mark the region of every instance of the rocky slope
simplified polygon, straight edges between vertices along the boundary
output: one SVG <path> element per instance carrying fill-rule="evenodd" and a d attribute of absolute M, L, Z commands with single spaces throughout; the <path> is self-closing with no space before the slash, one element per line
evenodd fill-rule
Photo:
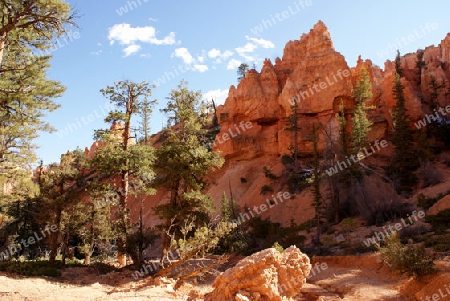
<path fill-rule="evenodd" d="M 338 136 L 339 126 L 336 116 L 342 99 L 346 115 L 350 121 L 353 108 L 353 90 L 363 67 L 368 71 L 372 84 L 373 95 L 369 103 L 374 108 L 369 113 L 370 118 L 374 124 L 370 136 L 371 141 L 388 137 L 392 129 L 391 113 L 395 105 L 392 89 L 395 65 L 393 61 L 387 61 L 382 69 L 368 60 L 357 58 L 356 67 L 350 68 L 342 55 L 335 50 L 328 30 L 324 23 L 319 21 L 307 34 L 303 34 L 299 40 L 290 41 L 286 44 L 282 58 L 278 58 L 273 62 L 266 60 L 260 71 L 250 69 L 237 87 L 231 86 L 225 104 L 216 108 L 221 128 L 220 132 L 216 137 L 214 149 L 220 151 L 227 160 L 223 169 L 208 176 L 210 184 L 206 190 L 218 204 L 221 197 L 224 192 L 238 202 L 242 208 L 252 208 L 268 202 L 279 193 L 285 193 L 287 188 L 266 179 L 262 170 L 265 165 L 276 175 L 282 175 L 283 166 L 280 161 L 280 155 L 290 153 L 289 149 L 293 140 L 293 132 L 285 130 L 287 117 L 290 115 L 294 97 L 299 102 L 299 149 L 302 156 L 311 155 L 312 149 L 311 129 L 313 124 L 321 125 L 323 130 L 319 132 L 319 151 L 325 150 L 331 142 L 335 143 Z M 419 76 L 416 65 L 417 53 L 407 54 L 401 57 L 404 75 L 402 81 L 405 87 L 406 105 L 412 123 L 421 119 L 430 112 L 428 104 L 430 96 L 429 84 L 431 77 L 435 77 L 438 83 L 446 82 L 445 91 L 450 90 L 450 33 L 437 46 L 430 46 L 424 49 L 425 66 Z M 311 193 L 306 191 L 301 194 L 293 196 L 269 210 L 257 214 L 263 218 L 270 217 L 272 221 L 288 225 L 292 219 L 299 224 L 314 217 L 314 210 L 310 207 Z M 159 191 L 157 195 L 146 197 L 144 219 L 148 225 L 155 225 L 157 221 L 151 210 L 152 207 L 166 201 L 169 195 L 164 191 Z M 130 201 L 131 217 L 137 221 L 139 210 L 139 202 Z M 271 184 L 275 194 L 260 195 L 261 186 Z M 86 154 L 91 158 L 100 145 L 96 141 L 91 148 L 86 148 Z M 448 98 L 441 96 L 438 103 L 442 108 L 450 104 Z"/>

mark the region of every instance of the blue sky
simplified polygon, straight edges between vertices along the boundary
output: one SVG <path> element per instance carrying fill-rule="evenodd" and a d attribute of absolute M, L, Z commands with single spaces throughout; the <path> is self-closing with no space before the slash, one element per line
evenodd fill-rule
<path fill-rule="evenodd" d="M 40 147 L 36 154 L 47 164 L 59 160 L 60 155 L 79 146 L 83 149 L 93 143 L 93 130 L 108 127 L 103 121 L 109 102 L 98 90 L 120 80 L 147 81 L 157 85 L 151 97 L 159 102 L 153 113 L 151 125 L 153 133 L 159 131 L 166 122 L 166 117 L 158 109 L 165 107 L 167 95 L 184 79 L 189 82 L 190 90 L 201 90 L 206 98 L 214 98 L 223 103 L 230 86 L 236 84 L 236 68 L 242 61 L 261 69 L 263 58 L 270 58 L 272 62 L 283 54 L 284 45 L 290 40 L 299 39 L 302 34 L 308 32 L 319 19 L 327 25 L 336 50 L 345 56 L 350 67 L 354 66 L 359 55 L 382 67 L 386 59 L 394 59 L 397 47 L 404 54 L 433 44 L 437 46 L 450 30 L 449 1 L 443 0 L 426 2 L 413 0 L 404 1 L 316 0 L 257 1 L 167 0 L 162 1 L 138 0 L 69 0 L 70 4 L 78 11 L 80 29 L 73 29 L 72 36 L 58 41 L 48 74 L 50 78 L 61 81 L 68 89 L 63 97 L 55 100 L 63 106 L 58 110 L 49 114 L 46 118 L 58 131 L 51 134 L 44 133 L 35 141 Z"/>

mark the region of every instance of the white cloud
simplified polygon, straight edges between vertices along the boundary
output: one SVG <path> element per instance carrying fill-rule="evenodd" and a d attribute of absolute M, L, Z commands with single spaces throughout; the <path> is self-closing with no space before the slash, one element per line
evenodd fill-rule
<path fill-rule="evenodd" d="M 156 30 L 153 26 L 137 27 L 131 27 L 130 24 L 122 23 L 124 24 L 116 24 L 109 29 L 108 39 L 112 45 L 116 41 L 123 45 L 131 45 L 137 42 L 143 42 L 158 45 L 171 45 L 176 44 L 175 36 L 175 32 L 170 32 L 167 36 L 162 39 L 158 39 L 156 36 Z"/>
<path fill-rule="evenodd" d="M 231 59 L 228 64 L 227 67 L 228 70 L 233 70 L 238 68 L 242 63 L 241 61 L 235 59 Z"/>
<path fill-rule="evenodd" d="M 221 58 L 226 59 L 232 56 L 233 54 L 234 53 L 228 50 L 227 50 L 222 53 L 221 50 L 214 48 L 208 52 L 208 56 L 211 58 Z"/>
<path fill-rule="evenodd" d="M 194 63 L 194 59 L 187 48 L 183 47 L 181 48 L 177 48 L 172 56 L 178 57 L 182 59 L 185 64 L 190 65 L 193 63 Z"/>
<path fill-rule="evenodd" d="M 139 51 L 140 51 L 141 47 L 140 45 L 134 45 L 136 44 L 128 46 L 124 49 L 123 50 L 123 51 L 125 55 L 123 56 L 127 57 Z"/>
<path fill-rule="evenodd" d="M 263 48 L 274 48 L 275 46 L 276 45 L 272 42 L 271 41 L 260 38 L 252 38 L 248 36 L 246 36 L 247 40 L 252 41 L 259 45 Z"/>
<path fill-rule="evenodd" d="M 196 64 L 193 66 L 193 70 L 194 70 L 198 71 L 202 73 L 207 71 L 209 69 L 207 65 Z"/>
<path fill-rule="evenodd" d="M 219 105 L 224 104 L 225 101 L 228 95 L 228 90 L 226 89 L 218 89 L 216 90 L 210 90 L 203 94 L 203 98 L 207 101 L 209 102 L 213 99 L 217 107 L 218 104 Z"/>
<path fill-rule="evenodd" d="M 209 68 L 206 64 L 202 64 L 206 61 L 204 55 L 197 56 L 197 58 L 196 58 L 191 54 L 187 48 L 183 47 L 179 48 L 177 48 L 172 55 L 172 57 L 178 57 L 182 59 L 185 65 L 186 70 L 190 70 L 197 71 L 202 73 L 207 71 Z"/>
<path fill-rule="evenodd" d="M 235 48 L 236 52 L 241 56 L 243 56 L 247 53 L 251 53 L 255 51 L 258 47 L 258 46 L 252 43 L 247 43 L 245 46 L 241 47 Z"/>
<path fill-rule="evenodd" d="M 219 56 L 220 56 L 221 52 L 219 49 L 214 48 L 212 49 L 208 52 L 208 56 L 211 58 L 215 58 Z"/>

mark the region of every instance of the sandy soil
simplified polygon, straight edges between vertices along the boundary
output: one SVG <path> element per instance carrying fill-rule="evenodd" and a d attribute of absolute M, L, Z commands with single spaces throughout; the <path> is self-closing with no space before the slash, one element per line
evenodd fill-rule
<path fill-rule="evenodd" d="M 131 271 L 117 272 L 98 276 L 95 270 L 87 268 L 71 268 L 63 272 L 62 278 L 57 280 L 45 277 L 37 278 L 24 278 L 11 275 L 0 274 L 0 300 L 11 301 L 73 301 L 122 300 L 132 301 L 149 300 L 187 300 L 191 297 L 199 296 L 211 290 L 212 279 L 203 284 L 185 284 L 175 291 L 173 280 L 148 278 L 136 281 L 131 277 Z M 440 272 L 421 281 L 414 280 L 394 274 L 380 262 L 376 254 L 355 257 L 351 256 L 318 257 L 313 259 L 311 263 L 326 263 L 327 267 L 308 279 L 308 283 L 303 287 L 301 295 L 296 300 L 312 301 L 321 300 L 325 301 L 338 300 L 354 301 L 359 300 L 367 301 L 416 300 L 441 293 L 439 301 L 450 300 L 449 296 L 441 297 L 445 292 L 446 285 L 450 286 L 450 262 L 446 261 L 436 262 Z"/>

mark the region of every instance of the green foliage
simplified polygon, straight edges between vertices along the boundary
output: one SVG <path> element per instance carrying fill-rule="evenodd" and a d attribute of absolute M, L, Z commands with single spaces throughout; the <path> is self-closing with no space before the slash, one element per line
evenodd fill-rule
<path fill-rule="evenodd" d="M 403 72 L 401 64 L 401 59 L 399 50 L 397 50 L 397 54 L 395 60 L 395 67 L 396 73 L 400 76 L 398 77 L 403 77 Z"/>
<path fill-rule="evenodd" d="M 422 193 L 418 195 L 417 200 L 417 206 L 418 206 L 426 210 L 430 208 L 441 199 L 450 194 L 450 190 L 445 193 L 440 193 L 435 197 L 430 197 L 426 196 L 423 194 Z"/>
<path fill-rule="evenodd" d="M 402 245 L 397 232 L 396 232 L 384 239 L 386 246 L 384 247 L 380 247 L 380 253 L 383 260 L 389 267 L 401 273 L 405 273 L 411 276 L 423 276 L 432 273 L 434 270 L 434 266 L 433 259 L 427 255 L 423 246 L 419 247 L 411 246 L 407 245 L 407 246 Z"/>
<path fill-rule="evenodd" d="M 404 87 L 400 79 L 400 75 L 397 73 L 394 80 L 393 93 L 396 100 L 396 105 L 394 109 L 393 119 L 394 131 L 392 141 L 395 148 L 392 163 L 392 169 L 391 173 L 397 176 L 399 180 L 397 187 L 397 192 L 410 192 L 411 188 L 417 181 L 416 177 L 414 173 L 418 166 L 418 160 L 414 150 L 413 137 L 413 133 L 409 126 L 409 117 L 406 112 L 404 92 Z"/>
<path fill-rule="evenodd" d="M 418 79 L 418 83 L 420 86 L 421 82 L 422 70 L 425 66 L 426 64 L 423 58 L 424 58 L 424 51 L 420 49 L 420 50 L 417 51 L 417 59 L 416 64 Z"/>
<path fill-rule="evenodd" d="M 343 231 L 347 232 L 351 232 L 357 229 L 358 225 L 358 223 L 355 219 L 349 218 L 344 218 L 339 224 L 339 226 Z"/>
<path fill-rule="evenodd" d="M 439 104 L 439 98 L 440 92 L 443 87 L 440 83 L 439 85 L 436 79 L 433 75 L 431 75 L 429 84 L 430 94 L 429 104 L 431 111 L 436 110 Z"/>
<path fill-rule="evenodd" d="M 245 78 L 246 74 L 249 69 L 249 65 L 245 63 L 243 63 L 238 67 L 237 74 L 238 78 L 237 76 L 238 83 L 243 79 Z"/>
<path fill-rule="evenodd" d="M 282 253 L 286 250 L 277 242 L 275 242 L 272 246 L 271 248 L 273 248 L 277 250 L 278 252 Z"/>
<path fill-rule="evenodd" d="M 357 82 L 355 88 L 354 94 L 355 98 L 355 108 L 354 115 L 352 119 L 352 132 L 351 134 L 353 153 L 357 154 L 361 149 L 365 147 L 368 141 L 368 137 L 367 136 L 371 129 L 372 123 L 368 119 L 366 113 L 367 108 L 366 103 L 372 96 L 371 84 L 368 72 L 364 67 L 361 71 L 361 78 Z"/>
<path fill-rule="evenodd" d="M 172 240 L 172 248 L 176 249 L 179 255 L 181 260 L 185 260 L 195 258 L 202 258 L 209 252 L 216 248 L 222 238 L 227 236 L 237 225 L 229 222 L 220 222 L 216 225 L 204 226 L 196 228 L 193 235 L 187 235 L 195 228 L 193 227 L 182 229 L 183 237 Z"/>
<path fill-rule="evenodd" d="M 445 234 L 443 235 L 439 235 L 428 238 L 425 242 L 425 247 L 429 248 L 433 248 L 436 252 L 449 252 L 450 250 L 450 234 Z"/>
<path fill-rule="evenodd" d="M 289 175 L 289 176 L 286 182 L 289 188 L 289 192 L 295 194 L 293 193 L 298 193 L 300 192 L 311 185 L 312 181 L 313 181 L 311 173 L 297 172 L 292 173 L 294 174 Z"/>
<path fill-rule="evenodd" d="M 294 166 L 296 172 L 297 171 L 299 166 L 298 161 L 298 156 L 299 152 L 298 147 L 299 137 L 299 130 L 302 128 L 299 128 L 298 123 L 298 101 L 297 97 L 295 97 L 291 100 L 293 100 L 293 104 L 291 106 L 291 111 L 289 116 L 287 119 L 286 126 L 285 130 L 294 132 L 294 140 L 291 146 L 290 145 L 290 149 L 293 149 Z"/>
<path fill-rule="evenodd" d="M 266 185 L 263 185 L 261 188 L 260 194 L 264 195 L 268 192 L 273 192 L 273 190 L 270 186 Z"/>
<path fill-rule="evenodd" d="M 45 51 L 53 46 L 54 39 L 64 34 L 68 26 L 73 24 L 70 5 L 62 1 L 57 0 L 51 1 L 51 5 L 46 1 L 22 1 L 14 0 L 0 2 L 0 30 L 2 37 L 0 43 L 0 96 L 2 100 L 0 106 L 0 186 L 11 185 L 19 190 L 21 179 L 29 177 L 30 164 L 36 162 L 34 139 L 38 137 L 39 132 L 52 132 L 53 128 L 44 120 L 45 116 L 59 107 L 52 99 L 61 97 L 65 90 L 61 83 L 48 79 L 46 73 L 50 66 L 50 56 L 40 56 L 35 53 L 40 50 Z M 10 201 L 17 200 L 17 193 L 1 197 Z"/>
<path fill-rule="evenodd" d="M 111 124 L 111 128 L 95 131 L 95 137 L 105 142 L 106 146 L 97 151 L 91 163 L 98 174 L 111 180 L 120 178 L 119 186 L 114 184 L 110 186 L 111 192 L 118 194 L 118 217 L 116 221 L 119 253 L 123 254 L 127 248 L 128 232 L 131 226 L 128 209 L 128 195 L 136 195 L 140 193 L 152 194 L 156 193 L 151 185 L 154 175 L 153 167 L 155 158 L 154 149 L 145 143 L 141 145 L 132 143 L 131 130 L 132 117 L 139 113 L 143 118 L 141 126 L 148 133 L 149 114 L 156 102 L 147 100 L 151 95 L 153 86 L 146 82 L 137 83 L 126 80 L 117 82 L 100 90 L 103 96 L 109 99 L 115 107 L 104 120 Z"/>
<path fill-rule="evenodd" d="M 0 261 L 0 271 L 8 273 L 13 273 L 18 275 L 32 277 L 37 276 L 60 277 L 61 273 L 58 267 L 53 267 L 49 266 L 49 262 L 47 261 Z"/>
<path fill-rule="evenodd" d="M 438 214 L 434 215 L 427 215 L 425 219 L 426 222 L 431 224 L 433 228 L 433 230 L 437 233 L 443 233 L 450 229 L 450 209 L 446 209 L 444 210 L 439 212 Z"/>
<path fill-rule="evenodd" d="M 427 128 L 423 128 L 418 129 L 416 133 L 417 149 L 416 154 L 420 162 L 434 161 L 435 159 L 435 155 L 431 146 L 430 139 L 427 134 Z"/>
<path fill-rule="evenodd" d="M 339 153 L 341 160 L 350 154 L 349 149 L 349 145 L 351 138 L 347 130 L 347 123 L 345 115 L 345 110 L 342 98 L 340 101 L 339 110 L 339 114 L 337 114 L 337 116 L 339 123 L 339 139 L 340 153 Z"/>
<path fill-rule="evenodd" d="M 164 248 L 167 249 L 170 245 L 170 240 L 176 240 L 183 236 L 181 232 L 183 221 L 193 218 L 196 227 L 202 227 L 209 222 L 209 214 L 215 209 L 211 198 L 202 192 L 206 184 L 204 178 L 207 173 L 221 167 L 224 161 L 217 152 L 210 151 L 208 147 L 207 127 L 211 124 L 205 111 L 201 92 L 188 90 L 187 82 L 182 81 L 177 88 L 170 92 L 166 108 L 161 111 L 168 115 L 169 127 L 166 131 L 167 138 L 156 151 L 155 171 L 159 174 L 155 182 L 155 187 L 163 187 L 170 191 L 170 198 L 169 203 L 153 207 L 154 213 L 164 221 L 160 226 L 166 235 L 164 239 Z"/>
<path fill-rule="evenodd" d="M 321 194 L 320 189 L 320 184 L 321 178 L 319 173 L 320 167 L 320 162 L 318 148 L 318 140 L 317 129 L 315 124 L 313 124 L 312 134 L 313 140 L 313 158 L 312 165 L 313 169 L 312 186 L 313 200 L 311 205 L 315 208 L 315 217 L 317 229 L 316 241 L 320 241 L 321 221 L 323 217 L 324 201 Z"/>

